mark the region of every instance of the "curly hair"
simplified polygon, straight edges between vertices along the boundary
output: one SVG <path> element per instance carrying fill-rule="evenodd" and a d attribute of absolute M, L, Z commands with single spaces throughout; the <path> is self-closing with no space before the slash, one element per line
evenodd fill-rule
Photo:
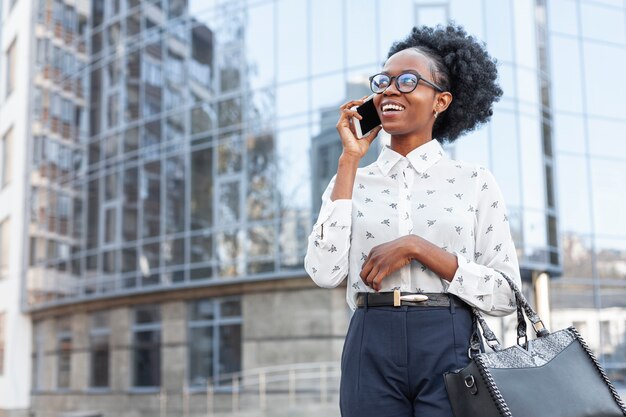
<path fill-rule="evenodd" d="M 413 48 L 431 59 L 431 76 L 442 88 L 452 94 L 453 99 L 448 109 L 437 118 L 433 127 L 432 137 L 440 141 L 454 142 L 461 135 L 472 130 L 489 120 L 493 113 L 492 106 L 502 95 L 502 90 L 496 81 L 497 77 L 496 60 L 490 57 L 485 48 L 485 44 L 467 34 L 463 27 L 451 23 L 444 27 L 440 25 L 434 28 L 425 26 L 413 28 L 411 33 L 406 39 L 394 43 L 388 53 L 388 58 L 404 49 Z"/>

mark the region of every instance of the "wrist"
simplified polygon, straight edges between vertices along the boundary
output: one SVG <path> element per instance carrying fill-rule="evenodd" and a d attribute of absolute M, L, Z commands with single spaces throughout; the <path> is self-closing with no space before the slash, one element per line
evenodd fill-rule
<path fill-rule="evenodd" d="M 339 158 L 339 164 L 350 165 L 354 165 L 358 166 L 359 163 L 361 158 L 357 155 L 351 153 L 343 152 L 342 153 Z"/>
<path fill-rule="evenodd" d="M 421 254 L 423 253 L 422 250 L 422 246 L 423 240 L 420 236 L 416 235 L 410 235 L 411 240 L 411 244 L 407 246 L 410 248 L 409 249 L 409 256 L 411 260 L 420 261 Z"/>

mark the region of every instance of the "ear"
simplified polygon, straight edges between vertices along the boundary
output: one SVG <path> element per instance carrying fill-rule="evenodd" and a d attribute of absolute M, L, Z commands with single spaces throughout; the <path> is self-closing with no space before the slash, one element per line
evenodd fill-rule
<path fill-rule="evenodd" d="M 451 103 L 453 99 L 452 94 L 449 92 L 441 92 L 443 93 L 438 93 L 436 97 L 435 96 L 434 106 L 433 110 L 439 112 L 437 113 L 441 113 L 443 112 L 448 108 Z"/>

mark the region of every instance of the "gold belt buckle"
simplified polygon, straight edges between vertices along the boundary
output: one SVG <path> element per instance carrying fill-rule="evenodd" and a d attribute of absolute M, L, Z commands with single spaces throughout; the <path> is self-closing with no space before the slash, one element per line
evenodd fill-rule
<path fill-rule="evenodd" d="M 430 298 L 424 294 L 417 294 L 401 295 L 400 290 L 396 289 L 394 291 L 394 307 L 398 307 L 401 306 L 401 301 L 423 302 Z"/>

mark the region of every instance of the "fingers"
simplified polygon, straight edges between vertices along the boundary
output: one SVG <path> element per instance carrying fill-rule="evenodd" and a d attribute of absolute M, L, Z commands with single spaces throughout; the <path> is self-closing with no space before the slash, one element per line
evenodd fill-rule
<path fill-rule="evenodd" d="M 364 96 L 363 98 L 355 100 L 352 100 L 345 103 L 340 106 L 340 110 L 352 108 L 352 107 L 362 105 L 365 100 L 368 96 Z"/>
<path fill-rule="evenodd" d="M 372 287 L 374 279 L 377 275 L 379 271 L 378 266 L 379 265 L 375 265 L 365 277 L 366 278 L 362 278 L 363 280 L 366 285 Z"/>
<path fill-rule="evenodd" d="M 386 270 L 384 269 L 380 269 L 372 281 L 371 286 L 375 291 L 380 291 L 382 284 L 383 279 L 388 275 Z"/>
<path fill-rule="evenodd" d="M 382 129 L 382 125 L 380 126 L 378 126 L 371 130 L 369 134 L 362 138 L 362 140 L 367 140 L 370 145 L 374 140 Z"/>

